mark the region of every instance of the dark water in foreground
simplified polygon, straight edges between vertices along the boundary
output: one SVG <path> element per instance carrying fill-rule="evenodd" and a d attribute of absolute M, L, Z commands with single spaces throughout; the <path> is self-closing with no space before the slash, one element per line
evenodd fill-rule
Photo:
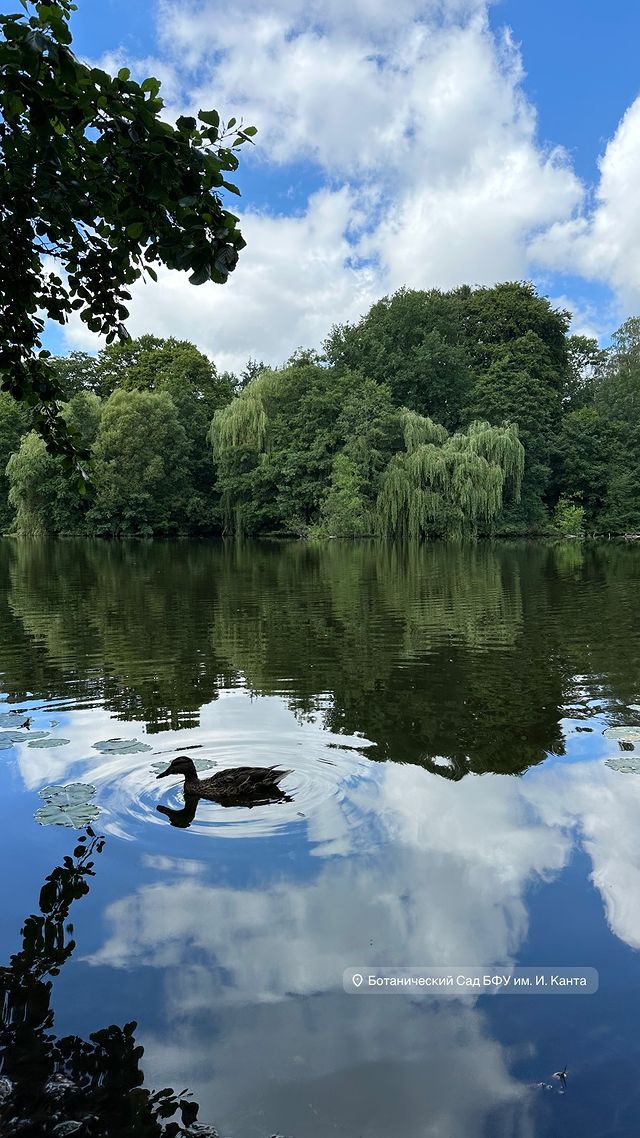
<path fill-rule="evenodd" d="M 47 875 L 73 853 L 78 831 L 35 822 L 44 786 L 84 782 L 95 786 L 96 834 L 106 837 L 85 896 L 76 899 L 66 877 L 72 934 L 32 939 L 22 963 L 34 973 L 59 953 L 47 1032 L 86 1040 L 99 1029 L 133 1021 L 146 1088 L 191 1088 L 204 1121 L 229 1138 L 424 1138 L 637 1136 L 640 1130 L 640 773 L 612 768 L 606 760 L 640 762 L 640 745 L 604 737 L 608 726 L 640 727 L 640 550 L 624 547 L 437 547 L 401 552 L 365 544 L 263 546 L 4 543 L 0 543 L 0 759 L 2 894 L 0 962 L 8 964 Z M 509 964 L 596 967 L 601 977 L 597 995 L 512 996 L 350 995 L 343 990 L 344 968 L 481 965 L 494 972 Z M 280 764 L 294 771 L 285 783 L 293 801 L 246 810 L 202 801 L 189 828 L 173 825 L 155 806 L 182 807 L 181 791 L 172 779 L 156 781 L 153 766 L 183 752 L 220 766 Z M 4 1073 L 43 1062 L 47 1046 L 23 1041 Z M 144 742 L 151 750 L 104 754 L 92 745 L 116 737 Z M 25 708 L 32 720 L 21 728 L 7 713 Z M 566 1091 L 551 1075 L 568 1064 Z"/>

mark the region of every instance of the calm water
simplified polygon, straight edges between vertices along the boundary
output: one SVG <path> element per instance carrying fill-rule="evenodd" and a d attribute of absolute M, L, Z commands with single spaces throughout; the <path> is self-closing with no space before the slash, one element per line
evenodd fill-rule
<path fill-rule="evenodd" d="M 470 549 L 438 546 L 406 553 L 366 544 L 284 545 L 37 543 L 0 542 L 0 758 L 3 887 L 0 962 L 19 952 L 24 918 L 38 912 L 39 890 L 56 865 L 71 875 L 78 831 L 33 820 L 47 784 L 89 783 L 100 814 L 93 829 L 106 839 L 84 897 L 68 898 L 74 939 L 35 940 L 22 959 L 30 975 L 59 955 L 50 997 L 49 1035 L 86 1040 L 99 1029 L 132 1021 L 146 1087 L 190 1088 L 205 1121 L 230 1138 L 475 1138 L 479 1136 L 637 1136 L 640 1129 L 640 774 L 611 768 L 605 760 L 640 760 L 640 747 L 603 736 L 609 725 L 640 726 L 640 549 L 520 545 Z M 510 965 L 595 966 L 601 975 L 597 995 L 511 996 L 347 995 L 342 986 L 347 966 Z M 184 752 L 218 767 L 279 763 L 293 771 L 285 783 L 293 801 L 246 810 L 201 801 L 190 827 L 173 824 L 156 806 L 181 810 L 181 791 L 173 779 L 155 781 L 156 765 Z M 4 1072 L 42 1089 L 44 1008 L 30 1038 L 15 1042 Z M 152 749 L 111 755 L 92 746 L 115 737 L 142 742 Z M 568 1064 L 566 1091 L 551 1075 Z"/>

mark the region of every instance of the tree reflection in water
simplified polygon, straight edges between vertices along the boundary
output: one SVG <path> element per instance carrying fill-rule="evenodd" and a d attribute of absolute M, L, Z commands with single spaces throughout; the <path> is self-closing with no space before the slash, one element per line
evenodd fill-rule
<path fill-rule="evenodd" d="M 196 1124 L 199 1106 L 184 1091 L 177 1094 L 170 1088 L 152 1092 L 145 1088 L 141 1061 L 144 1049 L 135 1042 L 135 1021 L 120 1026 L 113 1024 L 91 1034 L 87 1041 L 75 1035 L 58 1038 L 53 1032 L 54 1014 L 50 1006 L 52 983 L 47 977 L 56 976 L 75 948 L 72 925 L 68 921 L 71 904 L 89 892 L 89 880 L 94 874 L 94 857 L 102 851 L 104 839 L 88 827 L 69 856 L 46 879 L 39 896 L 40 913 L 28 916 L 21 931 L 22 947 L 0 971 L 0 1135 L 27 1135 L 31 1138 L 59 1138 L 76 1133 L 82 1138 L 171 1138 L 196 1134 L 201 1138 L 216 1138 L 215 1128 Z"/>

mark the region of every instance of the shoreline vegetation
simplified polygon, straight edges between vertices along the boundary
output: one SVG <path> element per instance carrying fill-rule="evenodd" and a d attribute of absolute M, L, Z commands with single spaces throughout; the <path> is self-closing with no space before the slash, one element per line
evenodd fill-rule
<path fill-rule="evenodd" d="M 87 455 L 91 486 L 81 497 L 61 462 L 35 431 L 31 410 L 0 391 L 0 534 L 24 536 L 151 537 L 212 536 L 328 538 L 376 537 L 388 541 L 537 537 L 640 539 L 640 317 L 626 321 L 604 351 L 594 339 L 569 334 L 570 313 L 555 308 L 527 282 L 509 282 L 489 288 L 420 291 L 404 289 L 377 302 L 358 323 L 332 327 L 321 352 L 300 349 L 282 366 L 274 369 L 250 359 L 241 374 L 221 373 L 192 343 L 150 336 L 107 346 L 95 356 L 80 352 L 52 361 L 63 396 L 62 414 L 76 447 Z"/>

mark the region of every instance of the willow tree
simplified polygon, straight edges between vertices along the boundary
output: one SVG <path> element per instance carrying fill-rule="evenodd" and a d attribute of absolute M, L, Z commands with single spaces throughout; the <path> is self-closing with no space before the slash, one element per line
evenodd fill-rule
<path fill-rule="evenodd" d="M 383 475 L 376 508 L 378 532 L 389 539 L 418 540 L 423 538 L 475 536 L 479 529 L 489 527 L 499 516 L 506 494 L 518 499 L 524 465 L 524 451 L 515 426 L 493 427 L 482 421 L 474 421 L 466 432 L 449 436 L 442 426 L 406 410 L 403 414 L 405 450 L 393 456 Z"/>
<path fill-rule="evenodd" d="M 215 414 L 210 433 L 226 529 L 237 533 L 282 532 L 307 535 L 319 526 L 333 533 L 360 533 L 370 525 L 367 519 L 376 499 L 380 475 L 401 443 L 398 414 L 388 389 L 363 375 L 297 358 L 278 372 L 263 372 L 254 378 L 233 402 Z"/>

